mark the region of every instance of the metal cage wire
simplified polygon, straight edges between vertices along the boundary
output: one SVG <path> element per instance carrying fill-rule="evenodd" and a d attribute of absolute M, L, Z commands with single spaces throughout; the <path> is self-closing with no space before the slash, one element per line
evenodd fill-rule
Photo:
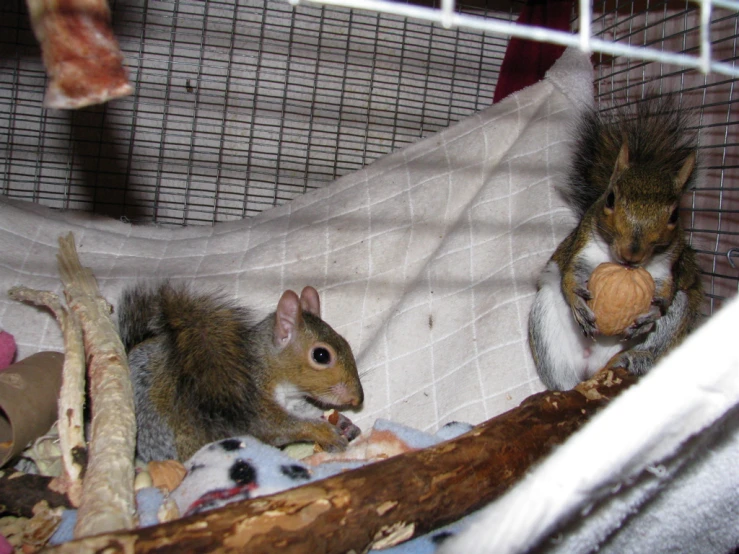
<path fill-rule="evenodd" d="M 262 0 L 112 0 L 113 23 L 137 91 L 132 97 L 71 113 L 42 109 L 45 75 L 22 0 L 11 0 L 0 6 L 0 123 L 0 193 L 56 207 L 78 209 L 166 225 L 209 224 L 250 216 L 325 184 L 380 157 L 432 134 L 490 104 L 509 37 L 518 36 L 575 45 L 594 53 L 596 98 L 602 109 L 642 97 L 647 90 L 677 91 L 684 105 L 694 111 L 700 130 L 704 179 L 685 202 L 686 224 L 706 279 L 710 313 L 736 292 L 738 283 L 739 201 L 736 95 L 735 89 L 739 2 L 582 2 L 573 17 L 573 33 L 527 28 L 515 22 L 523 2 L 473 0 L 405 3 L 373 0 L 300 0 L 300 5 Z"/>
<path fill-rule="evenodd" d="M 700 37 L 697 51 L 674 51 L 657 48 L 647 45 L 620 42 L 607 35 L 599 36 L 592 33 L 596 13 L 591 1 L 580 1 L 578 10 L 579 32 L 569 33 L 534 25 L 523 25 L 515 22 L 490 19 L 478 14 L 469 14 L 457 9 L 457 0 L 442 0 L 439 7 L 424 6 L 388 0 L 288 0 L 295 5 L 306 3 L 360 9 L 420 19 L 439 24 L 446 28 L 460 28 L 473 29 L 506 36 L 577 47 L 584 52 L 593 52 L 616 56 L 624 56 L 634 59 L 674 64 L 684 67 L 695 68 L 705 73 L 714 72 L 739 78 L 739 68 L 730 60 L 723 60 L 714 56 L 711 38 L 712 15 L 715 7 L 739 12 L 739 2 L 728 0 L 696 0 L 700 13 L 698 30 Z"/>
<path fill-rule="evenodd" d="M 136 94 L 100 107 L 69 113 L 41 109 L 45 76 L 21 1 L 2 18 L 7 51 L 16 50 L 1 73 L 0 103 L 4 105 L 5 152 L 0 167 L 2 193 L 58 207 L 89 210 L 138 221 L 165 224 L 209 224 L 256 214 L 363 166 L 381 156 L 443 128 L 490 103 L 507 41 L 499 37 L 435 28 L 399 17 L 311 7 L 292 8 L 283 2 L 215 0 L 166 0 L 152 3 L 141 0 L 112 3 L 114 27 L 126 57 Z"/>

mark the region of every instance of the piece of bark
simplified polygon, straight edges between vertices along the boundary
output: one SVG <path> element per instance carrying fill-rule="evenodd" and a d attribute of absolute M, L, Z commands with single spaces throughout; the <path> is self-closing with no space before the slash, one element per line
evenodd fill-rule
<path fill-rule="evenodd" d="M 88 460 L 75 530 L 75 538 L 133 527 L 135 509 L 133 484 L 134 480 L 135 418 L 132 389 L 126 355 L 116 328 L 110 316 L 111 307 L 99 292 L 95 278 L 90 270 L 81 266 L 75 247 L 73 234 L 59 240 L 60 250 L 57 256 L 60 274 L 68 307 L 78 318 L 82 328 L 87 362 L 90 400 L 92 411 Z"/>
<path fill-rule="evenodd" d="M 31 518 L 33 514 L 33 507 L 39 502 L 44 500 L 52 507 L 62 507 L 69 508 L 73 507 L 65 495 L 52 490 L 49 486 L 53 478 L 44 476 L 11 471 L 6 470 L 0 474 L 0 514 Z"/>
<path fill-rule="evenodd" d="M 82 332 L 79 321 L 74 313 L 70 313 L 61 303 L 57 295 L 48 291 L 39 291 L 23 287 L 14 287 L 8 292 L 11 298 L 48 308 L 55 316 L 62 330 L 65 351 L 61 387 L 59 394 L 57 427 L 59 435 L 59 442 L 62 458 L 62 473 L 51 485 L 53 489 L 66 494 L 74 507 L 79 506 L 82 492 L 82 476 L 85 470 L 87 453 L 84 432 L 85 368 L 85 355 Z"/>
<path fill-rule="evenodd" d="M 228 505 L 220 509 L 148 528 L 93 537 L 59 546 L 47 552 L 84 554 L 96 552 L 178 553 L 183 552 L 316 553 L 366 552 L 370 547 L 387 547 L 427 532 L 461 518 L 498 497 L 517 481 L 555 446 L 563 442 L 614 396 L 635 382 L 636 378 L 619 369 L 599 372 L 594 378 L 567 392 L 547 392 L 532 395 L 518 407 L 476 427 L 465 435 L 430 448 L 404 454 L 323 480 L 269 496 Z"/>
<path fill-rule="evenodd" d="M 41 46 L 43 59 L 49 79 L 44 103 L 46 107 L 69 109 L 105 102 L 111 99 L 130 94 L 133 90 L 123 63 L 123 57 L 110 25 L 110 11 L 106 0 L 27 0 L 32 29 Z"/>

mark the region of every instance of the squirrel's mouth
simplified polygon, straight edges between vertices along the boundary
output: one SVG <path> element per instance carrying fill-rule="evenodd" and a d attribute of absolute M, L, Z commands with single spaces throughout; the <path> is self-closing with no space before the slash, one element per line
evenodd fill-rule
<path fill-rule="evenodd" d="M 363 399 L 357 397 L 357 395 L 352 394 L 347 391 L 334 391 L 336 385 L 328 392 L 319 396 L 311 396 L 306 398 L 309 402 L 322 409 L 343 409 L 356 407 L 361 405 Z"/>

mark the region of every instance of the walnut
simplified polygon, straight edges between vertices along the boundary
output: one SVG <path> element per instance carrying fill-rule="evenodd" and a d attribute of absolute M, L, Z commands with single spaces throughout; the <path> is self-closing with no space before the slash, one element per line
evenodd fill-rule
<path fill-rule="evenodd" d="M 592 295 L 589 305 L 595 314 L 597 327 L 603 335 L 619 335 L 634 322 L 637 317 L 649 311 L 655 291 L 655 284 L 649 272 L 642 268 L 632 268 L 613 263 L 604 263 L 597 266 L 590 277 L 588 287 Z"/>
<path fill-rule="evenodd" d="M 181 463 L 175 460 L 166 460 L 162 461 L 150 461 L 147 466 L 148 471 L 151 476 L 152 484 L 156 487 L 162 487 L 171 492 L 181 483 L 184 478 L 187 471 Z"/>

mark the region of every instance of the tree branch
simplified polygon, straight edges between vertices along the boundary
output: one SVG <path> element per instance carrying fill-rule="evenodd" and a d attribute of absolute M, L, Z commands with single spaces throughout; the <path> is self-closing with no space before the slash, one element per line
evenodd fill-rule
<path fill-rule="evenodd" d="M 545 392 L 531 396 L 518 407 L 478 426 L 465 435 L 430 448 L 404 454 L 317 482 L 269 496 L 228 505 L 220 509 L 152 527 L 98 536 L 64 544 L 47 552 L 52 553 L 135 552 L 139 553 L 226 552 L 272 553 L 276 551 L 295 554 L 364 552 L 373 546 L 390 546 L 457 520 L 500 496 L 555 446 L 563 442 L 613 397 L 636 381 L 635 377 L 619 369 L 601 371 L 592 379 L 567 392 Z"/>

